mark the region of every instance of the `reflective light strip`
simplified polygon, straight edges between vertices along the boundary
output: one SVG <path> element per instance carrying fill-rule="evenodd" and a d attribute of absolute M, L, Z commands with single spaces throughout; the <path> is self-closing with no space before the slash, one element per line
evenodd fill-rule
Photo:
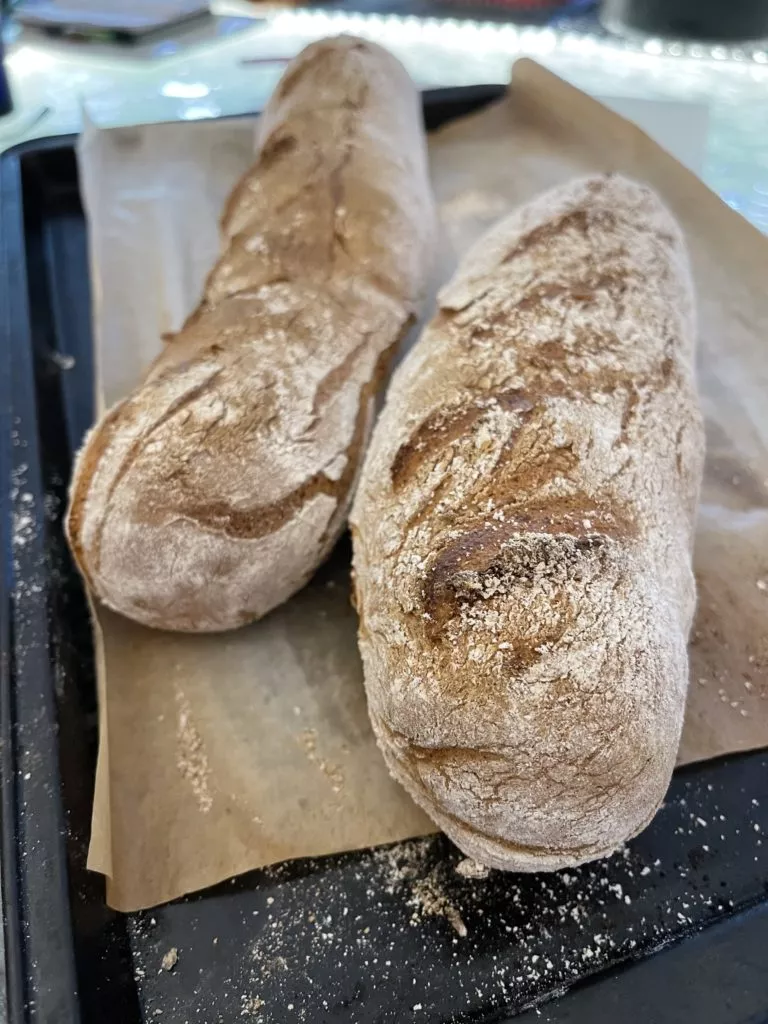
<path fill-rule="evenodd" d="M 354 13 L 338 11 L 320 11 L 299 8 L 291 11 L 281 11 L 268 18 L 270 26 L 279 31 L 322 35 L 333 32 L 345 31 L 377 39 L 389 39 L 393 42 L 429 42 L 476 51 L 484 44 L 495 49 L 533 54 L 545 54 L 553 52 L 589 54 L 600 51 L 621 57 L 629 54 L 676 57 L 715 62 L 728 61 L 736 65 L 762 65 L 768 67 L 768 50 L 749 46 L 730 46 L 653 38 L 645 40 L 632 39 L 532 26 L 518 26 L 510 23 L 442 18 Z"/>

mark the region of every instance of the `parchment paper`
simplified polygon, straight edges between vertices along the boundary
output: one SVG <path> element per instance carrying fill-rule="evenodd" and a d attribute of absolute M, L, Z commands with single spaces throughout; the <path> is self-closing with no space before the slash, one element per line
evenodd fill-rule
<path fill-rule="evenodd" d="M 198 637 L 150 631 L 97 607 L 95 614 L 101 731 L 89 866 L 107 875 L 109 904 L 124 911 L 154 905 L 270 862 L 379 844 L 432 831 L 434 827 L 387 775 L 369 728 L 349 594 L 349 548 L 346 540 L 305 590 L 261 622 L 231 634 Z M 447 127 L 431 139 L 432 171 L 445 233 L 440 274 L 444 278 L 465 246 L 510 207 L 578 173 L 618 170 L 652 185 L 680 219 L 691 251 L 700 305 L 700 377 L 709 447 L 695 554 L 700 604 L 691 646 L 692 680 L 680 762 L 768 744 L 768 241 L 640 130 L 529 60 L 516 63 L 510 94 L 496 106 Z M 79 154 L 90 230 L 100 401 L 112 402 L 130 388 L 156 353 L 162 333 L 176 328 L 192 306 L 217 250 L 217 216 L 232 185 L 253 156 L 253 123 L 227 121 L 99 131 L 87 128 Z"/>

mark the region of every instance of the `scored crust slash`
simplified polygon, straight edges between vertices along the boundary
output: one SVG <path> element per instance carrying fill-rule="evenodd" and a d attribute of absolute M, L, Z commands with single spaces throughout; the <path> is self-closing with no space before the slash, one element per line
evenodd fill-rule
<path fill-rule="evenodd" d="M 313 43 L 290 65 L 260 119 L 257 160 L 232 193 L 222 218 L 224 248 L 206 283 L 201 302 L 150 369 L 144 383 L 96 424 L 76 462 L 67 529 L 75 558 L 93 593 L 109 607 L 151 627 L 190 631 L 224 630 L 258 619 L 302 587 L 330 551 L 342 530 L 372 423 L 374 404 L 400 340 L 418 313 L 432 263 L 435 220 L 418 92 L 399 62 L 382 48 L 350 36 Z"/>

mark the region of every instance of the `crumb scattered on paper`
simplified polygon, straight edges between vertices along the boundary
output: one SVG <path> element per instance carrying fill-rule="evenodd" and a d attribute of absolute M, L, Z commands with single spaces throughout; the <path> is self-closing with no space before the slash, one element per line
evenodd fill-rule
<path fill-rule="evenodd" d="M 203 741 L 192 720 L 190 705 L 183 692 L 177 688 L 176 699 L 178 709 L 177 728 L 177 767 L 184 778 L 188 780 L 197 799 L 200 810 L 204 813 L 208 813 L 213 805 L 213 798 L 210 792 L 209 783 L 210 771 Z"/>
<path fill-rule="evenodd" d="M 337 764 L 321 758 L 317 752 L 317 731 L 312 728 L 306 728 L 299 734 L 298 741 L 310 762 L 315 765 L 329 779 L 333 793 L 340 793 L 345 780 L 342 770 Z"/>

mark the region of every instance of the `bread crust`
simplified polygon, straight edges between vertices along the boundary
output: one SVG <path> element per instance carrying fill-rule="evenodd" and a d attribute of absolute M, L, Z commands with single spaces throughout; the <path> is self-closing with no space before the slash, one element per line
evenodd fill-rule
<path fill-rule="evenodd" d="M 664 796 L 676 758 L 688 683 L 687 639 L 696 600 L 690 550 L 705 447 L 694 381 L 694 303 L 685 247 L 676 223 L 651 190 L 617 176 L 601 176 L 573 182 L 545 194 L 504 220 L 475 245 L 441 295 L 437 314 L 394 377 L 366 459 L 352 514 L 356 600 L 370 716 L 390 771 L 465 853 L 492 867 L 522 871 L 553 870 L 607 855 L 650 821 Z"/>
<path fill-rule="evenodd" d="M 398 342 L 415 316 L 427 285 L 432 256 L 434 220 L 419 97 L 405 70 L 390 53 L 366 41 L 344 36 L 309 45 L 287 68 L 259 123 L 258 159 L 232 193 L 223 215 L 223 252 L 206 283 L 201 303 L 164 349 L 135 393 L 108 411 L 88 437 L 75 465 L 67 531 L 78 565 L 94 593 L 110 607 L 153 628 L 195 631 L 225 630 L 259 618 L 303 587 L 342 531 L 371 426 L 373 406 Z"/>

